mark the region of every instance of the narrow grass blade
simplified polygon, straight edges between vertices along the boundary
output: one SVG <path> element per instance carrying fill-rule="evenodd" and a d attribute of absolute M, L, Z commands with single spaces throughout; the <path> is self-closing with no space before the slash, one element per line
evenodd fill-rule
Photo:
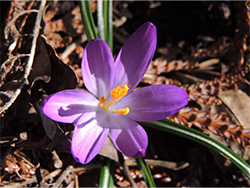
<path fill-rule="evenodd" d="M 112 0 L 108 0 L 108 26 L 107 43 L 108 43 L 111 50 L 113 53 L 113 18 L 112 7 L 113 3 L 112 3 L 113 1 Z"/>
<path fill-rule="evenodd" d="M 244 172 L 246 176 L 250 179 L 250 166 L 239 156 L 227 147 L 221 143 L 203 133 L 196 130 L 183 125 L 178 124 L 169 120 L 165 119 L 165 120 L 150 122 L 140 122 L 140 124 L 148 127 L 156 129 L 174 134 L 191 140 L 201 144 L 219 153 L 228 159 L 234 164 L 243 172 Z"/>
<path fill-rule="evenodd" d="M 99 185 L 100 188 L 104 188 L 113 187 L 114 184 L 113 181 L 114 166 L 113 161 L 107 158 L 105 158 L 103 164 L 102 169 L 101 167 L 101 172 L 100 176 Z"/>
<path fill-rule="evenodd" d="M 104 1 L 103 2 L 103 7 L 104 23 L 104 28 L 105 40 L 109 46 L 112 52 L 113 50 L 113 33 L 112 14 L 113 16 L 112 11 L 112 0 L 106 0 Z"/>
<path fill-rule="evenodd" d="M 109 177 L 109 181 L 108 186 L 109 188 L 114 187 L 114 180 L 113 180 L 115 168 L 114 163 L 114 161 L 110 159 L 108 159 L 110 162 L 110 169 L 109 173 L 110 173 Z"/>
<path fill-rule="evenodd" d="M 98 32 L 100 39 L 104 40 L 105 41 L 104 26 L 104 22 L 103 9 L 104 11 L 103 6 L 103 0 L 98 0 L 97 3 L 97 18 L 98 28 Z"/>
<path fill-rule="evenodd" d="M 87 0 L 79 0 L 79 4 L 81 11 L 82 18 L 86 34 L 89 41 L 93 39 L 98 38 L 98 36 L 96 30 L 94 21 L 91 10 L 90 6 L 90 2 Z"/>
<path fill-rule="evenodd" d="M 143 177 L 146 182 L 149 188 L 150 187 L 156 187 L 154 181 L 149 167 L 146 163 L 144 159 L 145 158 L 139 157 L 141 158 L 136 158 L 136 161 L 139 168 L 142 173 Z"/>

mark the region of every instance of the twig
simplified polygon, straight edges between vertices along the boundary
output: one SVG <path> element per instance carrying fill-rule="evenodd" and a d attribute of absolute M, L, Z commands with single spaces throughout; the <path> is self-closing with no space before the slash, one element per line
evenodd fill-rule
<path fill-rule="evenodd" d="M 146 162 L 149 166 L 152 165 L 156 167 L 160 167 L 167 168 L 174 170 L 177 170 L 175 171 L 188 167 L 189 165 L 189 163 L 185 163 L 180 166 L 178 166 L 178 164 L 174 162 L 172 162 L 160 160 L 149 159 L 145 159 Z M 137 166 L 137 163 L 133 160 L 126 160 L 127 165 L 130 166 Z"/>
<path fill-rule="evenodd" d="M 86 41 L 87 41 L 87 35 L 85 34 L 83 34 L 80 40 L 78 40 L 75 42 L 69 45 L 65 50 L 60 56 L 61 59 L 64 60 L 66 58 L 76 49 L 77 45 L 78 44 L 82 43 Z"/>
<path fill-rule="evenodd" d="M 28 60 L 27 64 L 25 68 L 24 76 L 25 82 L 28 86 L 29 84 L 28 79 L 27 79 L 30 73 L 33 63 L 35 55 L 37 41 L 39 36 L 39 32 L 41 27 L 40 26 L 43 15 L 43 12 L 46 4 L 46 0 L 42 0 L 41 3 L 38 14 L 37 16 L 35 25 L 33 33 L 34 33 L 33 42 L 32 40 L 32 45 L 30 53 L 30 56 Z"/>
<path fill-rule="evenodd" d="M 123 169 L 125 174 L 127 177 L 129 181 L 132 185 L 132 187 L 137 188 L 138 187 L 136 183 L 131 175 L 128 167 L 129 165 L 128 164 L 128 160 L 124 160 L 124 161 L 123 165 Z M 124 156 L 123 154 L 123 160 L 124 158 Z M 135 165 L 137 165 L 136 162 Z"/>
<path fill-rule="evenodd" d="M 10 21 L 8 22 L 6 26 L 4 31 L 4 35 L 6 40 L 8 39 L 8 32 L 9 34 L 11 29 L 9 28 L 12 28 L 12 32 L 13 32 L 16 34 L 16 38 L 18 35 L 19 37 L 21 36 L 16 27 L 12 27 L 13 26 L 15 26 L 14 22 L 21 16 L 25 15 L 26 14 L 32 13 L 33 12 L 38 13 L 38 10 L 26 10 L 26 11 L 19 13 Z M 13 30 L 13 28 L 15 28 L 14 31 L 15 30 L 14 32 Z"/>

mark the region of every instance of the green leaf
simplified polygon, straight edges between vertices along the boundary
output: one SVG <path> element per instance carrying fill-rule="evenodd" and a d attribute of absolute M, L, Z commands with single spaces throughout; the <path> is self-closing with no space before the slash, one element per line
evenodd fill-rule
<path fill-rule="evenodd" d="M 154 181 L 149 167 L 146 163 L 144 159 L 145 158 L 139 157 L 141 158 L 136 158 L 136 161 L 139 168 L 142 173 L 143 177 L 146 182 L 149 188 L 150 187 L 156 187 Z"/>
<path fill-rule="evenodd" d="M 79 0 L 79 4 L 81 11 L 82 18 L 86 34 L 89 41 L 93 39 L 98 38 L 98 36 L 96 30 L 94 21 L 91 10 L 90 6 L 90 2 L 86 0 Z"/>
<path fill-rule="evenodd" d="M 113 2 L 112 4 L 113 1 L 112 0 L 108 0 L 108 16 L 107 14 L 108 19 L 106 20 L 108 20 L 107 27 L 107 43 L 108 43 L 111 50 L 113 53 L 113 21 L 112 6 Z"/>
<path fill-rule="evenodd" d="M 99 35 L 102 40 L 106 41 L 112 52 L 113 50 L 113 34 L 112 15 L 112 0 L 98 0 L 97 3 L 97 11 L 98 29 Z"/>
<path fill-rule="evenodd" d="M 108 158 L 104 158 L 103 164 L 101 170 L 100 178 L 99 182 L 99 186 L 100 188 L 104 188 L 113 187 L 114 185 L 113 179 L 114 169 L 114 162 Z"/>
<path fill-rule="evenodd" d="M 103 0 L 97 0 L 97 18 L 98 28 L 98 32 L 100 39 L 105 40 L 104 27 L 104 23 L 103 8 Z"/>
<path fill-rule="evenodd" d="M 203 133 L 196 130 L 183 125 L 178 124 L 169 120 L 165 119 L 165 120 L 156 121 L 152 122 L 140 122 L 140 124 L 145 126 L 174 134 L 191 140 L 201 144 L 211 149 L 212 149 L 228 159 L 234 164 L 243 172 L 244 172 L 246 176 L 250 179 L 250 166 L 239 156 L 227 147 L 221 143 Z"/>

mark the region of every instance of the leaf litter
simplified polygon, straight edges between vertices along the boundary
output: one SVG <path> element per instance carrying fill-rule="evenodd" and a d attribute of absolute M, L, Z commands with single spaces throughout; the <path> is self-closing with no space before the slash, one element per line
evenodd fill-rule
<path fill-rule="evenodd" d="M 1 173 L 0 184 L 6 186 L 54 186 L 58 187 L 65 186 L 98 186 L 100 169 L 103 156 L 116 160 L 116 168 L 114 176 L 115 186 L 128 186 L 147 187 L 139 171 L 134 164 L 134 159 L 120 156 L 111 144 L 107 142 L 99 155 L 89 165 L 83 166 L 75 162 L 70 153 L 70 140 L 74 126 L 51 121 L 40 112 L 39 105 L 44 97 L 60 90 L 74 88 L 85 89 L 81 76 L 80 64 L 83 51 L 87 42 L 78 4 L 74 2 L 58 1 L 12 1 L 9 5 L 9 11 L 1 31 L 1 81 L 0 85 L 1 135 Z M 129 36 L 142 23 L 149 20 L 155 24 L 158 30 L 158 44 L 155 56 L 139 87 L 155 84 L 170 84 L 179 86 L 185 89 L 189 95 L 189 105 L 169 118 L 174 121 L 199 130 L 220 141 L 241 156 L 249 163 L 250 132 L 248 110 L 249 102 L 249 44 L 250 6 L 248 1 L 236 2 L 161 2 L 115 1 L 113 5 L 114 21 L 114 55 Z M 157 186 L 249 186 L 250 182 L 241 172 L 224 158 L 204 147 L 187 140 L 154 130 L 146 129 L 150 141 L 146 159 L 149 164 Z M 96 2 L 91 2 L 91 8 L 95 18 L 96 12 Z"/>

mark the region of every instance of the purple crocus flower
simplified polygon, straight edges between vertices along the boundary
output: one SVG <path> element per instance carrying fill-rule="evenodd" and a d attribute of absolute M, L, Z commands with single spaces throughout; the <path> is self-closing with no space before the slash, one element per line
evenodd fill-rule
<path fill-rule="evenodd" d="M 151 23 L 145 23 L 131 36 L 119 52 L 115 62 L 108 46 L 104 41 L 97 39 L 90 41 L 87 45 L 84 52 L 82 60 L 82 74 L 84 83 L 88 91 L 72 90 L 66 90 L 53 94 L 45 99 L 42 108 L 44 114 L 55 121 L 67 123 L 76 123 L 72 140 L 71 148 L 74 158 L 83 164 L 89 163 L 98 153 L 103 145 L 109 133 L 115 147 L 121 152 L 130 157 L 140 157 L 145 155 L 148 142 L 147 134 L 144 130 L 136 121 L 142 122 L 160 120 L 177 112 L 187 104 L 188 100 L 187 93 L 182 89 L 178 87 L 170 85 L 155 85 L 141 88 L 132 92 L 141 80 L 147 69 L 155 51 L 156 47 L 156 27 Z"/>

